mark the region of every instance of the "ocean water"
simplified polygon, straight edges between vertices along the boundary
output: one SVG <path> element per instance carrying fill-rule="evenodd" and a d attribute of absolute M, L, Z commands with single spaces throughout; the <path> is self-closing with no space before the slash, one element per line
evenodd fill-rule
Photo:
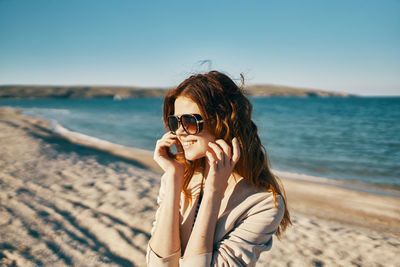
<path fill-rule="evenodd" d="M 371 185 L 400 189 L 400 97 L 324 98 L 287 98 L 250 98 L 253 105 L 253 119 L 258 127 L 260 136 L 269 157 L 272 168 L 279 170 Z M 125 99 L 116 101 L 111 99 L 30 99 L 0 100 L 0 105 L 21 108 L 25 114 L 55 120 L 68 129 L 124 145 L 153 150 L 157 139 L 165 133 L 162 117 L 162 98 L 138 98 L 136 99 Z"/>

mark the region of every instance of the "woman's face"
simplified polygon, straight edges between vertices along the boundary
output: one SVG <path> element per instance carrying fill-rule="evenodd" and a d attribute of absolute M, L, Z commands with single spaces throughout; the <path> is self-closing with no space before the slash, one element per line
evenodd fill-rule
<path fill-rule="evenodd" d="M 186 133 L 181 124 L 176 132 L 176 135 L 182 146 L 184 150 L 184 154 L 186 159 L 192 161 L 204 157 L 208 147 L 208 143 L 215 141 L 215 137 L 210 133 L 203 124 L 203 130 L 199 133 L 195 135 L 190 135 Z M 197 104 L 190 99 L 184 96 L 180 96 L 175 100 L 174 107 L 175 112 L 174 115 L 179 117 L 183 114 L 200 114 L 204 118 Z"/>

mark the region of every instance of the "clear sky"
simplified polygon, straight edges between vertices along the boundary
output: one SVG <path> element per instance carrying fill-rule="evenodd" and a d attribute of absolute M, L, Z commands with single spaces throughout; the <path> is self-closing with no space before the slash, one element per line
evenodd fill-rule
<path fill-rule="evenodd" d="M 400 95 L 400 1 L 371 0 L 299 1 L 234 1 L 183 1 L 73 0 L 0 0 L 0 84 L 87 85 L 125 85 L 147 87 L 167 87 L 176 85 L 193 73 L 216 69 L 227 73 L 233 78 L 238 78 L 242 72 L 249 84 L 275 84 L 347 92 L 363 95 Z"/>

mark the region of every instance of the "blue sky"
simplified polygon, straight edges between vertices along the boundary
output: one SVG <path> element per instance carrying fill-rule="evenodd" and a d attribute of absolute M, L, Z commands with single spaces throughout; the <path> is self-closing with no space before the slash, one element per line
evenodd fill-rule
<path fill-rule="evenodd" d="M 242 72 L 249 84 L 275 84 L 346 92 L 364 95 L 400 95 L 400 1 L 337 0 L 333 1 L 183 1 L 61 0 L 38 0 L 32 1 L 0 0 L 0 84 L 93 85 L 127 85 L 147 87 L 167 87 L 176 85 L 192 73 L 208 71 L 209 67 L 228 73 L 235 80 Z M 206 64 L 200 64 L 205 60 L 211 60 Z"/>

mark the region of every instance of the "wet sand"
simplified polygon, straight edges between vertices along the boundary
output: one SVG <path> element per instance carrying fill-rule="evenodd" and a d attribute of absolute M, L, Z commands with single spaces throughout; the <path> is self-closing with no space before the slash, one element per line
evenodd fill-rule
<path fill-rule="evenodd" d="M 70 135 L 70 139 L 62 138 L 49 129 L 54 128 L 45 120 L 23 116 L 14 109 L 0 108 L 0 266 L 145 266 L 145 252 L 155 211 L 160 175 L 151 158 L 151 153 L 112 145 L 106 146 Z M 275 238 L 272 250 L 261 255 L 258 266 L 400 266 L 400 199 L 388 196 L 375 195 L 334 186 L 295 179 L 283 173 L 278 172 L 286 189 L 293 220 L 293 224 L 280 241 Z"/>

